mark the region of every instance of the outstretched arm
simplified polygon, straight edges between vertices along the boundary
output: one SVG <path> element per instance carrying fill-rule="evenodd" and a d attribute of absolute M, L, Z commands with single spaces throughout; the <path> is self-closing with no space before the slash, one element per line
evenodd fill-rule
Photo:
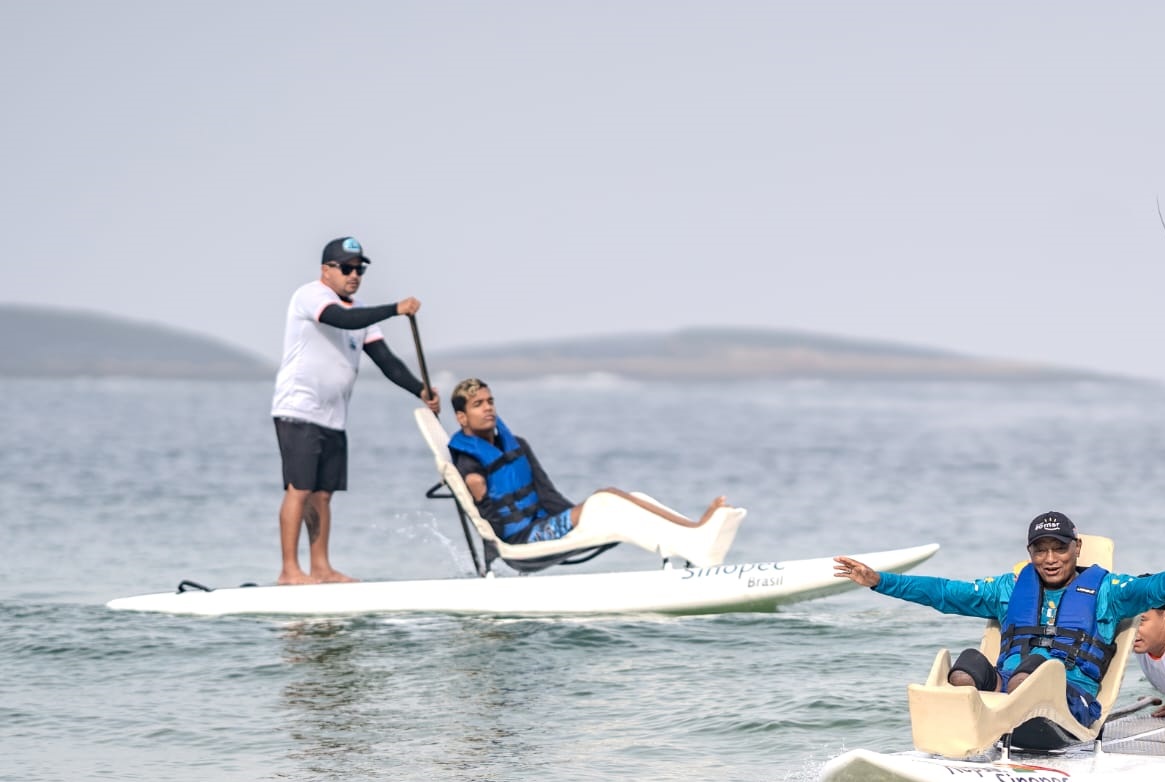
<path fill-rule="evenodd" d="M 1107 590 L 1115 613 L 1121 617 L 1130 617 L 1165 604 L 1165 571 L 1152 574 L 1144 574 L 1135 577 L 1127 576 L 1120 576 L 1121 582 L 1118 588 Z"/>
<path fill-rule="evenodd" d="M 835 577 L 847 578 L 862 586 L 869 587 L 875 587 L 880 583 L 881 579 L 879 572 L 872 569 L 863 563 L 845 556 L 839 556 L 834 558 Z"/>
<path fill-rule="evenodd" d="M 942 613 L 985 618 L 1001 619 L 1015 582 L 1014 574 L 1009 574 L 978 580 L 974 582 L 956 581 L 937 577 L 876 571 L 863 563 L 846 556 L 836 556 L 834 560 L 835 577 L 848 578 L 858 584 L 875 589 L 878 593 L 934 608 Z"/>

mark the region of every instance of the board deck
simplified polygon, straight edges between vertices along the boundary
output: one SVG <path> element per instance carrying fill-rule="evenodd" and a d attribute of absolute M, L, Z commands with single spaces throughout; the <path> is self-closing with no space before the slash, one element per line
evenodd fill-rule
<path fill-rule="evenodd" d="M 720 565 L 711 567 L 666 567 L 653 571 L 418 580 L 287 586 L 256 586 L 167 592 L 115 599 L 107 603 L 109 609 L 214 616 L 236 614 L 311 616 L 401 612 L 515 615 L 616 614 L 639 613 L 686 614 L 738 612 L 771 612 L 781 605 L 821 597 L 857 588 L 851 581 L 834 577 L 832 557 L 788 561 Z M 932 557 L 940 545 L 933 543 L 909 548 L 864 553 L 853 555 L 880 571 L 903 572 Z"/>

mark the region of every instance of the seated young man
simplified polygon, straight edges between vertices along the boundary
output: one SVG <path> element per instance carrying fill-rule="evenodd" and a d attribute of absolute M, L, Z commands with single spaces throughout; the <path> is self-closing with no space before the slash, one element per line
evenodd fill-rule
<path fill-rule="evenodd" d="M 575 505 L 557 490 L 539 463 L 527 441 L 514 435 L 497 415 L 493 396 L 488 386 L 480 379 L 470 378 L 459 382 L 452 394 L 452 405 L 461 430 L 450 439 L 449 446 L 454 464 L 463 477 L 480 513 L 491 524 L 500 540 L 509 543 L 530 543 L 561 538 L 577 526 L 586 502 Z M 716 498 L 697 523 L 618 489 L 607 488 L 598 491 L 617 495 L 670 522 L 687 527 L 698 527 L 705 523 L 717 509 L 727 505 L 724 496 Z"/>

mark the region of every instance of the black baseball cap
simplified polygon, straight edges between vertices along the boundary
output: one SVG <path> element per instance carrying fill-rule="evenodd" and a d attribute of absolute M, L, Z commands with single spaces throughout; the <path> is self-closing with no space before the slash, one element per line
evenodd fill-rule
<path fill-rule="evenodd" d="M 371 263 L 370 259 L 365 256 L 361 244 L 355 239 L 351 237 L 340 237 L 329 242 L 325 245 L 322 255 L 322 264 L 333 263 L 344 263 L 358 260 L 363 263 Z"/>
<path fill-rule="evenodd" d="M 1067 515 L 1054 511 L 1049 511 L 1038 516 L 1031 521 L 1028 533 L 1028 545 L 1042 537 L 1051 537 L 1066 543 L 1074 542 L 1078 537 L 1075 525 Z"/>

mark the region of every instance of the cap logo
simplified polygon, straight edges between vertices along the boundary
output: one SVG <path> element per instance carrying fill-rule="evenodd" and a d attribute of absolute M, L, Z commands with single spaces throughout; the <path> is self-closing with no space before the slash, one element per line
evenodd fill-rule
<path fill-rule="evenodd" d="M 362 247 L 358 241 L 351 237 L 348 237 L 342 240 L 342 247 L 344 251 L 357 254 L 362 254 Z"/>

